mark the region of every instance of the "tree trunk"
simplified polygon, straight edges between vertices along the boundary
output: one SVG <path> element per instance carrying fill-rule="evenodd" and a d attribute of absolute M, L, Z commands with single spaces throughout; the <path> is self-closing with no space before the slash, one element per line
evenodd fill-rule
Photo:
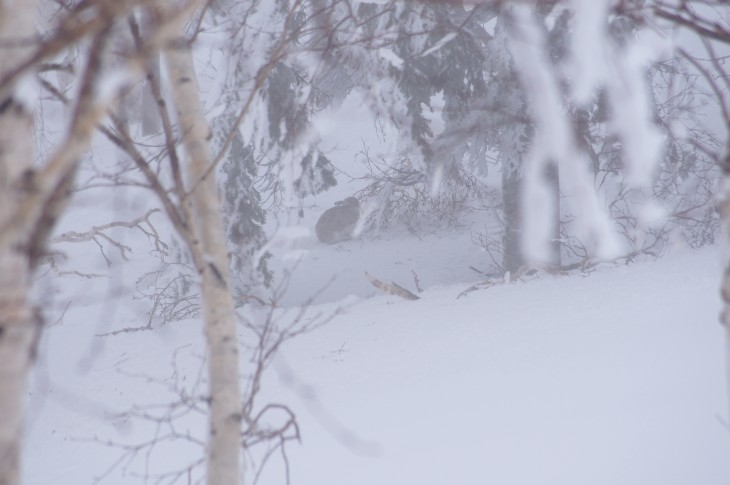
<path fill-rule="evenodd" d="M 523 215 L 522 210 L 523 170 L 524 158 L 529 149 L 529 144 L 531 140 L 531 127 L 528 123 L 515 122 L 510 125 L 506 126 L 500 134 L 499 147 L 502 158 L 502 192 L 504 221 L 504 231 L 502 240 L 503 252 L 503 260 L 502 267 L 505 272 L 514 272 L 524 265 L 523 242 Z M 526 110 L 526 103 L 525 99 L 520 99 L 522 113 Z"/>
<path fill-rule="evenodd" d="M 546 168 L 545 179 L 550 191 L 551 201 L 553 208 L 553 218 L 551 222 L 551 238 L 549 248 L 549 259 L 548 264 L 556 268 L 561 267 L 561 247 L 560 218 L 561 214 L 560 205 L 560 189 L 559 166 L 553 159 L 547 163 Z"/>
<path fill-rule="evenodd" d="M 1 86 L 8 95 L 0 100 L 0 485 L 11 485 L 19 482 L 20 456 L 25 385 L 35 356 L 35 345 L 40 335 L 42 317 L 29 301 L 32 272 L 43 256 L 48 238 L 67 203 L 78 164 L 100 119 L 106 114 L 113 99 L 98 97 L 98 76 L 101 71 L 102 58 L 113 16 L 102 19 L 103 28 L 96 30 L 89 44 L 87 64 L 80 76 L 81 81 L 68 134 L 54 155 L 39 166 L 34 166 L 33 107 L 25 104 L 28 95 L 19 95 L 17 86 Z M 0 3 L 0 44 L 7 44 L 0 49 L 0 78 L 29 58 L 34 47 L 36 5 L 33 1 L 7 0 Z M 34 72 L 32 65 L 25 75 L 32 76 Z"/>
<path fill-rule="evenodd" d="M 160 133 L 162 129 L 162 125 L 158 109 L 157 98 L 151 86 L 151 82 L 159 82 L 161 70 L 159 52 L 151 52 L 146 61 L 146 70 L 148 78 L 142 87 L 141 125 L 142 134 L 146 136 L 152 136 Z M 156 23 L 148 11 L 138 15 L 142 38 L 147 39 L 154 35 L 154 32 Z"/>
<path fill-rule="evenodd" d="M 239 483 L 242 472 L 240 464 L 242 400 L 240 390 L 236 320 L 230 285 L 230 275 L 221 206 L 215 180 L 215 169 L 211 169 L 212 156 L 210 144 L 211 134 L 203 112 L 190 47 L 184 39 L 176 39 L 164 53 L 172 91 L 172 98 L 177 111 L 179 126 L 187 156 L 187 179 L 191 190 L 189 198 L 192 220 L 191 251 L 202 279 L 202 302 L 209 363 L 210 409 L 207 461 L 207 484 L 212 485 L 230 485 Z M 181 25 L 178 33 L 183 31 Z"/>
<path fill-rule="evenodd" d="M 157 109 L 155 96 L 148 85 L 144 85 L 142 89 L 142 101 L 141 124 L 142 134 L 146 136 L 151 136 L 160 133 L 161 129 L 161 123 Z M 159 54 L 153 52 L 147 61 L 147 72 L 151 73 L 156 79 L 160 79 L 160 63 Z"/>
<path fill-rule="evenodd" d="M 725 260 L 725 268 L 721 283 L 721 294 L 724 304 L 720 319 L 725 331 L 725 341 L 726 375 L 728 392 L 730 392 L 730 260 Z M 726 249 L 730 242 L 730 144 L 726 149 L 727 151 L 724 162 L 721 164 L 723 168 L 722 199 L 720 206 L 720 210 L 725 241 Z"/>
<path fill-rule="evenodd" d="M 524 263 L 521 247 L 522 241 L 522 223 L 521 200 L 522 183 L 519 165 L 522 161 L 508 160 L 503 160 L 502 187 L 502 192 L 504 215 L 504 231 L 502 240 L 503 254 L 502 268 L 506 272 L 516 272 Z"/>
<path fill-rule="evenodd" d="M 40 330 L 39 321 L 29 301 L 31 267 L 27 249 L 23 243 L 23 230 L 12 223 L 29 188 L 24 184 L 33 165 L 33 112 L 15 97 L 17 90 L 11 88 L 9 96 L 0 100 L 0 485 L 12 485 L 20 482 L 20 454 L 27 378 L 33 363 L 35 342 Z M 0 51 L 0 79 L 26 57 L 29 49 L 19 40 L 33 38 L 35 34 L 35 1 L 6 0 L 0 3 L 0 44 L 8 42 Z"/>

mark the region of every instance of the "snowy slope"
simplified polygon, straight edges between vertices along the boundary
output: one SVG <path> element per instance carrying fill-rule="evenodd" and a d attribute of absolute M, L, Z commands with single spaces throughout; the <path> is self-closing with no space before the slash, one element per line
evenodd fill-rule
<path fill-rule="evenodd" d="M 379 294 L 363 280 L 360 265 L 387 273 L 388 260 L 372 256 L 349 258 L 351 274 L 315 311 L 333 311 L 336 299 L 351 293 L 346 311 L 324 327 L 287 343 L 264 380 L 266 398 L 287 404 L 298 414 L 303 443 L 287 445 L 292 483 L 310 485 L 495 484 L 727 484 L 730 480 L 730 437 L 723 423 L 728 417 L 724 380 L 723 333 L 718 323 L 720 263 L 716 248 L 674 254 L 656 262 L 602 269 L 588 276 L 552 277 L 494 287 L 455 299 L 475 274 L 466 268 L 477 256 L 466 249 L 455 253 L 464 257 L 442 268 L 428 252 L 441 238 L 402 240 L 388 257 L 411 257 L 410 265 L 381 276 L 413 289 L 410 269 L 429 275 L 421 300 L 413 302 Z M 194 381 L 200 368 L 201 329 L 196 322 L 183 322 L 150 332 L 124 334 L 110 338 L 93 337 L 96 322 L 67 320 L 63 325 L 48 328 L 42 347 L 45 354 L 34 381 L 25 468 L 27 484 L 89 484 L 119 456 L 118 450 L 83 441 L 92 438 L 134 441 L 145 437 L 150 428 L 110 419 L 110 411 L 167 398 L 165 385 L 181 380 Z M 292 295 L 304 295 L 313 289 L 312 280 L 328 280 L 311 260 L 290 283 Z M 335 247 L 310 244 L 310 257 L 333 258 L 379 243 L 351 241 Z M 196 450 L 186 445 L 171 453 L 150 455 L 153 466 L 173 467 L 196 455 Z M 283 460 L 276 455 L 260 477 L 260 484 L 285 484 Z M 110 475 L 105 483 L 144 483 L 132 473 L 144 471 L 144 459 L 121 474 Z M 191 418 L 186 425 L 194 430 L 202 425 L 201 418 Z M 117 319 L 134 309 L 120 308 Z"/>
<path fill-rule="evenodd" d="M 718 484 L 730 481 L 730 437 L 718 418 L 727 416 L 723 376 L 723 336 L 716 318 L 719 308 L 716 286 L 719 271 L 715 252 L 707 250 L 675 256 L 658 262 L 602 271 L 587 277 L 559 277 L 493 288 L 456 301 L 457 287 L 427 292 L 419 302 L 393 301 L 384 296 L 369 300 L 322 331 L 299 339 L 288 348 L 282 358 L 300 382 L 315 388 L 321 405 L 365 442 L 364 449 L 342 447 L 313 417 L 303 413 L 304 444 L 290 454 L 297 484 L 474 484 L 478 483 L 523 484 Z M 358 456 L 358 452 L 371 452 L 374 445 L 376 456 Z"/>

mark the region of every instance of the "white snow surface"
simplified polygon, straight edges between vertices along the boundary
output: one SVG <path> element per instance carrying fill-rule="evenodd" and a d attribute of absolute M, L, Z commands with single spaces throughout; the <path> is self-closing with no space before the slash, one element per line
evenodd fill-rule
<path fill-rule="evenodd" d="M 264 378 L 264 398 L 289 405 L 298 417 L 303 441 L 287 444 L 292 485 L 501 484 L 619 485 L 727 484 L 730 480 L 730 456 L 723 331 L 717 319 L 721 306 L 718 290 L 721 268 L 718 248 L 680 251 L 657 261 L 624 266 L 605 266 L 587 275 L 558 276 L 542 275 L 536 279 L 482 289 L 457 299 L 479 276 L 468 268 L 484 257 L 465 235 L 457 231 L 424 236 L 353 240 L 334 246 L 319 245 L 310 236 L 307 256 L 291 280 L 287 304 L 295 304 L 312 293 L 335 272 L 338 277 L 308 314 L 344 310 L 329 323 L 286 344 Z M 143 305 L 119 303 L 81 309 L 46 330 L 29 398 L 30 411 L 25 449 L 24 484 L 91 484 L 121 453 L 89 439 L 138 442 L 152 437 L 150 427 L 109 417 L 113 411 L 165 400 L 165 385 L 147 378 L 194 381 L 199 376 L 203 334 L 199 321 L 183 321 L 150 331 L 98 338 L 93 335 L 144 320 Z M 416 292 L 410 270 L 416 271 L 424 290 L 417 302 L 381 294 L 365 281 L 364 270 Z M 150 454 L 151 471 L 176 468 L 199 456 L 193 447 L 182 445 Z M 144 459 L 107 477 L 102 483 L 143 483 Z M 262 485 L 286 483 L 282 456 L 274 455 L 257 482 Z M 203 429 L 199 418 L 182 425 L 180 431 Z"/>

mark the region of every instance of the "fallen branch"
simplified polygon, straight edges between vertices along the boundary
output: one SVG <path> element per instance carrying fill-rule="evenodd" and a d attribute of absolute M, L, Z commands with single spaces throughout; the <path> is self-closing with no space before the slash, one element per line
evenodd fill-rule
<path fill-rule="evenodd" d="M 394 282 L 386 283 L 376 278 L 365 272 L 365 274 L 371 284 L 375 287 L 385 292 L 385 293 L 395 295 L 408 300 L 418 300 L 421 298 L 408 290 L 402 287 Z"/>

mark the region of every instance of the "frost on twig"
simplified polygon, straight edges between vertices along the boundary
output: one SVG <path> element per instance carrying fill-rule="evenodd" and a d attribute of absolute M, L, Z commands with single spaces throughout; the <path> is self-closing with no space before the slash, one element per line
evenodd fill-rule
<path fill-rule="evenodd" d="M 547 274 L 555 276 L 565 276 L 575 274 L 579 274 L 584 275 L 590 273 L 599 264 L 598 260 L 588 258 L 581 262 L 555 267 L 550 265 L 528 264 L 523 265 L 515 272 L 507 272 L 498 277 L 490 277 L 471 286 L 459 293 L 456 298 L 456 300 L 478 290 L 487 289 L 493 286 L 532 280 L 538 278 L 542 275 Z M 476 268 L 470 267 L 471 269 L 480 274 L 486 274 Z"/>
<path fill-rule="evenodd" d="M 139 384 L 155 391 L 146 393 L 144 399 L 136 398 L 129 408 L 110 416 L 117 427 L 134 427 L 142 430 L 129 439 L 121 436 L 106 438 L 98 436 L 85 440 L 118 452 L 98 477 L 96 483 L 123 476 L 134 476 L 159 483 L 196 482 L 205 474 L 205 461 L 200 458 L 206 447 L 204 422 L 210 405 L 209 384 L 205 364 L 206 358 L 195 344 L 187 344 L 176 349 L 172 355 L 170 365 L 138 371 L 127 370 L 126 365 L 135 366 L 132 360 L 116 369 L 120 375 Z M 262 392 L 266 376 L 277 353 L 284 343 L 325 325 L 344 311 L 342 307 L 327 311 L 315 310 L 309 304 L 289 309 L 281 308 L 278 299 L 281 295 L 273 294 L 267 304 L 251 301 L 237 311 L 240 344 L 246 357 L 241 363 L 240 383 L 243 389 L 241 445 L 245 452 L 247 483 L 256 483 L 266 466 L 278 460 L 283 464 L 283 473 L 289 476 L 288 445 L 301 439 L 299 426 L 294 410 L 285 403 L 268 401 Z M 150 455 L 176 453 L 185 449 L 194 450 L 187 459 L 171 464 L 148 459 Z M 308 395 L 311 404 L 321 406 L 313 395 Z M 292 385 L 293 376 L 287 375 L 287 384 Z M 136 331 L 130 328 L 119 333 Z"/>
<path fill-rule="evenodd" d="M 108 266 L 111 266 L 112 262 L 105 252 L 103 246 L 99 240 L 102 239 L 118 250 L 120 257 L 127 262 L 132 249 L 128 246 L 111 237 L 106 231 L 116 228 L 123 228 L 138 229 L 153 243 L 156 250 L 165 255 L 168 251 L 168 246 L 160 237 L 159 233 L 150 220 L 150 216 L 155 213 L 161 211 L 158 209 L 153 209 L 146 212 L 144 215 L 130 221 L 117 221 L 93 227 L 86 232 L 68 231 L 63 233 L 53 238 L 54 243 L 68 242 L 77 243 L 91 241 L 95 242 L 99 247 L 102 254 Z"/>

